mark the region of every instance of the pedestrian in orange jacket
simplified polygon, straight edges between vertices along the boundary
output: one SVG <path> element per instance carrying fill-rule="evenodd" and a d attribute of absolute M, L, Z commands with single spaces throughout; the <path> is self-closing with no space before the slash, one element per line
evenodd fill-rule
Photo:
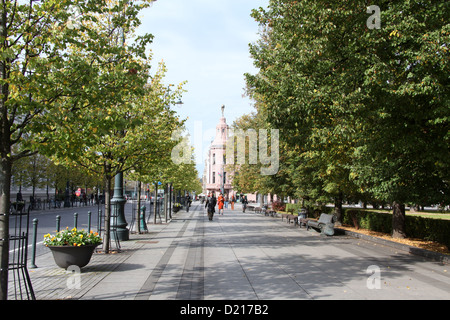
<path fill-rule="evenodd" d="M 224 202 L 224 198 L 222 194 L 221 192 L 218 198 L 218 203 L 219 215 L 221 214 L 223 215 Z"/>

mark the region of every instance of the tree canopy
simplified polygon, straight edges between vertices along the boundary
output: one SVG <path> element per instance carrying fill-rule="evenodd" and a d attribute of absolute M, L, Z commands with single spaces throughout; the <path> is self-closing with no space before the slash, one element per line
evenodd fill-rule
<path fill-rule="evenodd" d="M 10 0 L 0 3 L 0 159 L 0 251 L 1 256 L 0 275 L 1 284 L 0 299 L 7 299 L 10 188 L 12 164 L 22 158 L 40 152 L 54 151 L 54 156 L 65 162 L 76 157 L 76 153 L 85 153 L 95 140 L 96 133 L 104 134 L 107 129 L 116 130 L 116 138 L 127 123 L 127 108 L 120 110 L 120 105 L 132 106 L 133 95 L 142 96 L 149 76 L 148 51 L 146 47 L 151 41 L 152 35 L 135 36 L 134 32 L 140 23 L 139 12 L 151 4 L 151 0 L 138 1 L 122 0 L 48 0 L 42 1 L 32 0 L 27 2 Z M 110 136 L 103 135 L 105 144 L 116 147 L 120 144 Z M 51 144 L 66 143 L 59 150 Z M 129 119 L 135 126 L 139 119 Z M 82 119 L 86 119 L 86 126 L 80 125 Z M 61 151 L 65 146 L 68 151 Z M 62 135 L 56 136 L 58 130 Z"/>
<path fill-rule="evenodd" d="M 248 90 L 252 98 L 257 101 L 257 109 L 269 126 L 280 129 L 280 139 L 286 143 L 291 182 L 299 195 L 318 199 L 324 196 L 338 200 L 363 198 L 398 204 L 411 203 L 424 204 L 449 203 L 449 115 L 449 42 L 448 3 L 441 1 L 413 1 L 395 2 L 383 1 L 380 5 L 380 28 L 368 28 L 370 16 L 365 2 L 271 0 L 267 9 L 254 10 L 252 15 L 261 27 L 261 38 L 249 48 L 259 73 L 246 75 Z M 404 233 L 399 225 L 399 235 Z"/>

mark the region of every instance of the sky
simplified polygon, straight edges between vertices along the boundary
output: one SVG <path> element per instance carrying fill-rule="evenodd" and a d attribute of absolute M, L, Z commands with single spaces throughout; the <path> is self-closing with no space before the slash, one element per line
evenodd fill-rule
<path fill-rule="evenodd" d="M 142 24 L 139 28 L 139 33 L 150 33 L 154 36 L 153 43 L 149 46 L 153 53 L 152 66 L 155 71 L 159 62 L 164 61 L 167 71 L 164 83 L 177 85 L 183 81 L 187 81 L 182 99 L 183 104 L 172 107 L 183 119 L 188 118 L 186 127 L 191 137 L 191 144 L 195 147 L 196 164 L 201 176 L 203 172 L 205 155 L 211 142 L 214 138 L 215 128 L 221 116 L 221 106 L 225 105 L 225 117 L 229 126 L 240 116 L 255 111 L 252 101 L 244 95 L 245 82 L 244 73 L 257 73 L 249 52 L 249 44 L 258 41 L 258 23 L 250 16 L 252 9 L 268 7 L 268 0 L 158 0 L 152 6 L 144 11 L 141 16 Z"/>

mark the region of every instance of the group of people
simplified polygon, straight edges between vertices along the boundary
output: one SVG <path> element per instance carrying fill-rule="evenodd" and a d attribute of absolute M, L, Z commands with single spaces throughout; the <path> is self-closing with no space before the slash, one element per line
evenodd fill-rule
<path fill-rule="evenodd" d="M 212 220 L 215 212 L 215 208 L 217 204 L 218 206 L 219 214 L 223 215 L 224 207 L 227 208 L 228 206 L 228 198 L 225 194 L 225 198 L 221 192 L 216 200 L 214 193 L 211 194 L 208 194 L 206 201 L 205 207 L 207 210 L 208 217 L 210 221 Z M 246 206 L 248 202 L 246 196 L 241 195 L 241 201 L 243 205 L 243 212 L 245 212 Z M 231 199 L 231 209 L 234 210 L 234 204 L 236 201 L 234 194 Z"/>

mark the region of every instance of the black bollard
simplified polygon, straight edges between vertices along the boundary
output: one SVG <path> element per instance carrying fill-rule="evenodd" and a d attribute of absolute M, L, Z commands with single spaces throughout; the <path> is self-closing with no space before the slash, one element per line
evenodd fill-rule
<path fill-rule="evenodd" d="M 35 263 L 36 253 L 36 249 L 37 233 L 38 219 L 34 218 L 36 219 L 33 219 L 33 234 L 32 249 L 31 264 L 30 268 L 35 269 L 33 268 L 37 268 L 36 264 Z"/>
<path fill-rule="evenodd" d="M 78 217 L 78 213 L 74 213 L 74 228 L 77 228 Z"/>
<path fill-rule="evenodd" d="M 56 217 L 56 232 L 59 232 L 60 230 L 60 225 L 61 217 L 62 216 L 58 215 Z"/>
<path fill-rule="evenodd" d="M 88 233 L 90 233 L 91 229 L 91 215 L 92 215 L 91 211 L 88 211 Z"/>

